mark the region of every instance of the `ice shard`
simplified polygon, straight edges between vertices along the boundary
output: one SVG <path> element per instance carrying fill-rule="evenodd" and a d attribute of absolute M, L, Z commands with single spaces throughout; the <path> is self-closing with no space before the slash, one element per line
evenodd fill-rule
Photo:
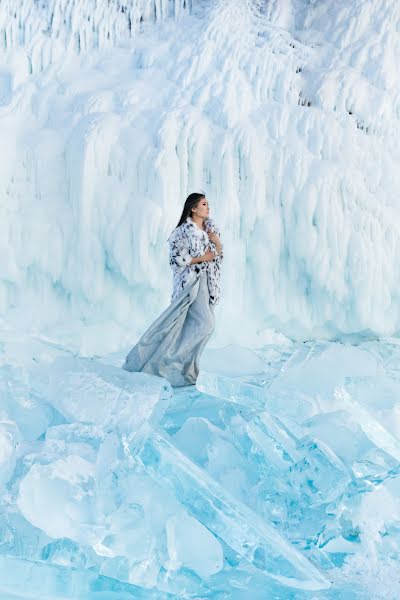
<path fill-rule="evenodd" d="M 154 431 L 141 448 L 134 448 L 133 452 L 151 475 L 176 494 L 180 501 L 191 513 L 196 518 L 243 558 L 251 563 L 254 567 L 283 584 L 296 588 L 313 590 L 329 588 L 330 583 L 315 566 L 279 534 L 279 532 L 243 504 L 239 502 L 210 477 L 205 471 L 196 465 L 177 449 L 165 435 Z"/>

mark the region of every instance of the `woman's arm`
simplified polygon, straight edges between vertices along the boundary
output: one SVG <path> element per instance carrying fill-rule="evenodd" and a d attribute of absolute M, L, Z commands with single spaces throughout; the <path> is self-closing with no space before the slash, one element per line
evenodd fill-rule
<path fill-rule="evenodd" d="M 222 244 L 219 237 L 217 233 L 213 232 L 214 233 L 209 232 L 211 233 L 208 233 L 209 239 L 215 244 L 217 255 L 215 258 L 219 257 L 222 261 L 223 257 L 223 249 Z"/>
<path fill-rule="evenodd" d="M 201 256 L 197 257 L 190 256 L 188 240 L 186 238 L 176 235 L 170 237 L 170 256 L 169 260 L 171 268 L 175 266 L 182 267 L 212 261 L 214 258 L 214 254 L 209 250 Z M 201 264 L 199 268 L 204 269 L 207 264 Z"/>
<path fill-rule="evenodd" d="M 170 237 L 169 244 L 170 249 L 169 256 L 169 260 L 171 267 L 177 266 L 182 267 L 190 265 L 192 257 L 189 252 L 188 244 L 186 239 L 177 235 L 173 235 Z"/>
<path fill-rule="evenodd" d="M 191 263 L 189 264 L 197 264 L 203 262 L 208 262 L 213 260 L 214 258 L 214 253 L 210 250 L 203 255 L 198 257 L 192 257 Z"/>

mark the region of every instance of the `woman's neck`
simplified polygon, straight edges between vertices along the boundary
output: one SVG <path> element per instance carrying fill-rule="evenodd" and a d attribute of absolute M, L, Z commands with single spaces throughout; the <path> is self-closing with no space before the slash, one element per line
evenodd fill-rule
<path fill-rule="evenodd" d="M 205 218 L 199 217 L 195 217 L 191 216 L 192 221 L 197 225 L 200 229 L 205 230 L 205 228 L 204 224 Z"/>

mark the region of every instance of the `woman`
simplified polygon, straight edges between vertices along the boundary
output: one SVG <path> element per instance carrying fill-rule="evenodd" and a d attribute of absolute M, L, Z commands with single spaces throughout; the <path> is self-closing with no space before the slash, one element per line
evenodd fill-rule
<path fill-rule="evenodd" d="M 209 204 L 204 194 L 192 193 L 187 198 L 178 224 L 169 237 L 169 263 L 173 271 L 173 291 L 170 306 L 163 312 L 143 335 L 127 356 L 122 369 L 133 372 L 141 371 L 166 378 L 175 387 L 195 385 L 199 371 L 199 361 L 201 354 L 215 327 L 214 306 L 219 302 L 220 290 L 220 268 L 223 257 L 222 244 L 219 237 L 219 231 L 215 224 L 209 217 Z"/>

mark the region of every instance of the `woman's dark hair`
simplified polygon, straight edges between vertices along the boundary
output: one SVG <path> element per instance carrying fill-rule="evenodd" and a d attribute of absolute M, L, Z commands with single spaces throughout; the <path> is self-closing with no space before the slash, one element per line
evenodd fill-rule
<path fill-rule="evenodd" d="M 191 216 L 191 212 L 193 208 L 197 205 L 202 198 L 205 198 L 205 194 L 197 193 L 191 193 L 187 198 L 185 202 L 181 216 L 177 225 L 175 228 L 179 226 L 186 220 L 188 216 Z"/>

